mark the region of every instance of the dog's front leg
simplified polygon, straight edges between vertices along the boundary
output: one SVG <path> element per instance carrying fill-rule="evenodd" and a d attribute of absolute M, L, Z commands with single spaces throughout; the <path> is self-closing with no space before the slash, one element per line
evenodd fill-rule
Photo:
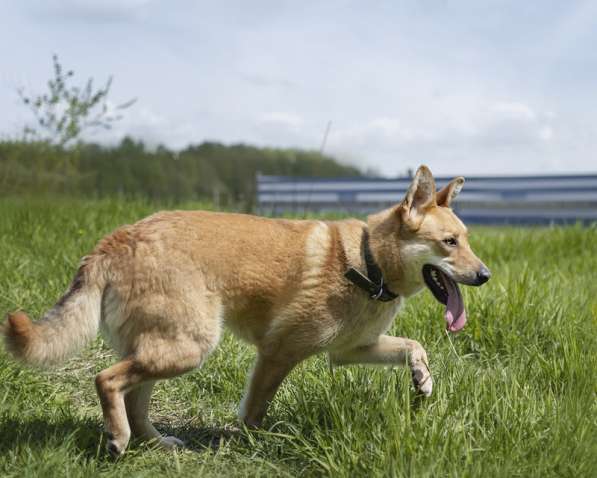
<path fill-rule="evenodd" d="M 375 343 L 346 350 L 330 352 L 330 360 L 333 365 L 345 365 L 359 363 L 385 365 L 406 365 L 410 367 L 415 389 L 426 396 L 430 395 L 432 391 L 432 381 L 426 352 L 419 342 L 410 339 L 385 335 L 381 335 Z"/>
<path fill-rule="evenodd" d="M 242 401 L 239 413 L 241 419 L 248 427 L 253 428 L 259 427 L 267 411 L 269 405 L 281 383 L 295 365 L 296 361 L 285 360 L 268 357 L 260 353 L 257 357 L 255 365 L 251 376 L 246 394 Z"/>

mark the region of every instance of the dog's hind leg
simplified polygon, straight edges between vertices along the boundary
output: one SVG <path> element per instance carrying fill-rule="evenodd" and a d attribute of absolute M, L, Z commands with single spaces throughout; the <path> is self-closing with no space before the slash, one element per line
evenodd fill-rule
<path fill-rule="evenodd" d="M 184 446 L 183 442 L 175 437 L 171 436 L 164 437 L 155 428 L 148 417 L 148 412 L 151 396 L 155 382 L 153 381 L 148 381 L 136 387 L 126 394 L 125 399 L 126 412 L 131 430 L 133 436 L 144 441 L 155 440 L 160 447 L 167 448 L 172 448 L 176 446 Z"/>
<path fill-rule="evenodd" d="M 102 409 L 106 434 L 108 439 L 107 448 L 111 455 L 118 456 L 123 452 L 129 441 L 131 433 L 125 406 L 125 393 L 142 382 L 143 376 L 137 371 L 138 367 L 132 359 L 125 359 L 99 373 L 96 377 L 96 387 Z"/>
<path fill-rule="evenodd" d="M 114 457 L 123 454 L 131 435 L 131 427 L 134 432 L 139 432 L 149 438 L 160 438 L 159 434 L 147 420 L 147 409 L 153 383 L 159 379 L 169 378 L 180 375 L 197 367 L 207 354 L 198 347 L 193 348 L 180 344 L 180 349 L 186 349 L 184 356 L 180 354 L 173 354 L 169 357 L 162 357 L 159 363 L 147 361 L 135 356 L 125 359 L 99 373 L 96 378 L 96 386 L 102 408 L 106 433 L 108 438 L 107 449 Z M 168 448 L 183 443 L 171 436 L 160 440 L 159 444 Z M 127 416 L 127 411 L 131 411 L 131 415 Z M 127 393 L 131 397 L 127 400 Z"/>
<path fill-rule="evenodd" d="M 96 378 L 96 385 L 102 408 L 108 441 L 107 448 L 112 455 L 118 456 L 124 452 L 132 433 L 144 439 L 159 439 L 158 444 L 170 448 L 182 443 L 173 437 L 162 437 L 148 420 L 147 413 L 153 384 L 158 380 L 174 377 L 199 367 L 218 343 L 221 329 L 221 316 L 218 302 L 198 299 L 192 295 L 175 297 L 176 301 L 169 297 L 159 297 L 156 293 L 151 301 L 138 299 L 133 304 L 129 300 L 129 305 L 134 312 L 114 330 L 108 330 L 108 335 L 117 337 L 116 343 L 122 344 L 120 351 L 125 357 L 122 361 L 99 373 Z"/>
<path fill-rule="evenodd" d="M 426 352 L 419 342 L 410 339 L 385 335 L 381 335 L 375 343 L 346 350 L 330 352 L 330 360 L 333 365 L 345 365 L 358 363 L 386 365 L 406 365 L 410 367 L 414 385 L 416 390 L 427 396 L 431 395 L 432 389 L 432 381 Z"/>
<path fill-rule="evenodd" d="M 152 425 L 148 418 L 148 410 L 155 381 L 148 381 L 138 386 L 127 393 L 125 397 L 125 404 L 128 420 L 131 430 L 133 436 L 143 440 L 150 440 L 161 436 L 159 432 Z"/>

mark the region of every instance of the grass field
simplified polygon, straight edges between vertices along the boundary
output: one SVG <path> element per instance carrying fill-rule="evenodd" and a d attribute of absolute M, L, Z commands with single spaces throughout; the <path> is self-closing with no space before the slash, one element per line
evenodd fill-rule
<path fill-rule="evenodd" d="M 582 477 L 597 476 L 597 406 L 596 402 L 597 344 L 597 228 L 574 227 L 526 229 L 492 228 L 473 229 L 472 246 L 493 271 L 493 278 L 485 287 L 464 290 L 470 320 L 462 333 L 447 337 L 441 308 L 426 291 L 410 301 L 396 321 L 391 333 L 419 340 L 428 351 L 435 383 L 433 396 L 423 401 L 414 395 L 408 370 L 357 366 L 329 371 L 325 357 L 311 358 L 295 370 L 281 388 L 262 431 L 221 434 L 236 424 L 236 412 L 254 352 L 228 334 L 202 369 L 157 386 L 150 414 L 159 429 L 184 439 L 191 448 L 174 452 L 157 451 L 146 445 L 133 443 L 123 458 L 115 463 L 104 451 L 99 404 L 94 391 L 94 375 L 115 360 L 100 339 L 60 369 L 44 371 L 26 369 L 12 362 L 0 351 L 0 476 L 228 476 L 459 476 L 567 476 Z M 0 314 L 21 307 L 37 318 L 50 307 L 68 286 L 80 257 L 103 235 L 120 224 L 137 220 L 158 207 L 140 202 L 110 201 L 82 202 L 0 199 Z"/>

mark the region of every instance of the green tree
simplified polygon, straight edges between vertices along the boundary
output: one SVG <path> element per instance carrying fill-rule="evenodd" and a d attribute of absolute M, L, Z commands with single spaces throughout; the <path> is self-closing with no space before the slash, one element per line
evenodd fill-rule
<path fill-rule="evenodd" d="M 35 119 L 35 125 L 27 125 L 24 129 L 25 140 L 41 141 L 60 146 L 65 146 L 77 140 L 84 131 L 96 129 L 110 129 L 114 123 L 122 118 L 121 111 L 135 104 L 136 98 L 118 105 L 110 110 L 107 100 L 112 83 L 112 76 L 108 79 L 103 87 L 95 88 L 92 78 L 88 79 L 84 86 L 74 86 L 69 84 L 74 76 L 74 72 L 70 70 L 65 71 L 60 63 L 57 55 L 53 55 L 53 77 L 47 83 L 48 90 L 44 93 L 35 95 L 26 94 L 23 88 L 18 89 L 18 93 L 24 105 L 29 108 Z"/>

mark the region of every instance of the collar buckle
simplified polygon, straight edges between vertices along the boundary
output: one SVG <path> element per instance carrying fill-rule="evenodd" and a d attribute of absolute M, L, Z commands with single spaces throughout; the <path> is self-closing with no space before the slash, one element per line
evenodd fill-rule
<path fill-rule="evenodd" d="M 360 288 L 367 292 L 372 300 L 379 300 L 383 302 L 391 301 L 397 298 L 398 295 L 389 290 L 384 283 L 383 275 L 381 270 L 374 259 L 369 246 L 368 232 L 365 228 L 363 232 L 362 246 L 367 270 L 367 275 L 365 275 L 353 267 L 349 268 L 344 275 L 347 279 Z"/>
<path fill-rule="evenodd" d="M 380 283 L 378 292 L 376 294 L 372 294 L 370 297 L 374 300 L 379 300 L 383 294 L 384 292 L 383 276 L 382 278 L 381 276 L 381 283 Z"/>

